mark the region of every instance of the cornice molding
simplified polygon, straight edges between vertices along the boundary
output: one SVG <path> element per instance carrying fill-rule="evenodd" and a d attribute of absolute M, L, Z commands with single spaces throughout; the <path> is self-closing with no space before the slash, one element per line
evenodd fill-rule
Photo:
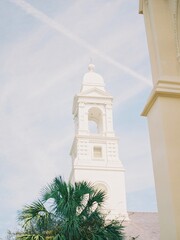
<path fill-rule="evenodd" d="M 114 167 L 109 167 L 95 166 L 91 166 L 85 165 L 87 166 L 83 165 L 84 166 L 77 165 L 79 166 L 74 165 L 74 170 L 95 170 L 99 171 L 97 170 L 103 171 L 101 170 L 110 171 L 120 171 L 125 172 L 125 169 L 122 167 L 116 167 L 118 166 Z"/>
<path fill-rule="evenodd" d="M 119 138 L 115 136 L 110 136 L 98 134 L 89 134 L 87 135 L 77 135 L 76 134 L 75 139 L 79 140 L 78 139 L 82 140 L 80 139 L 96 140 L 94 141 L 98 140 L 102 140 L 104 142 L 108 141 L 106 140 L 114 141 L 112 140 L 117 141 Z"/>
<path fill-rule="evenodd" d="M 112 106 L 113 101 L 113 97 L 109 95 L 105 96 L 91 96 L 75 95 L 73 103 L 72 112 L 73 115 L 77 115 L 76 114 L 78 110 L 78 107 L 84 107 L 84 106 L 89 104 L 94 105 L 110 105 Z"/>
<path fill-rule="evenodd" d="M 180 82 L 174 82 L 159 80 L 157 84 L 152 91 L 145 107 L 141 115 L 143 116 L 147 116 L 150 110 L 157 99 L 159 97 L 177 98 L 180 98 Z"/>

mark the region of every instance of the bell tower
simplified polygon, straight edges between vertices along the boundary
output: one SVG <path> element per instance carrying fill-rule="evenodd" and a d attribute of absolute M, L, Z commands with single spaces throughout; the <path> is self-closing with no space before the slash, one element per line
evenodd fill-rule
<path fill-rule="evenodd" d="M 105 203 L 105 207 L 108 211 L 108 218 L 128 219 L 126 207 L 125 182 L 124 179 L 124 168 L 119 158 L 118 149 L 118 139 L 115 135 L 113 128 L 112 106 L 113 98 L 105 89 L 104 79 L 94 71 L 95 67 L 92 63 L 88 67 L 88 71 L 84 76 L 80 93 L 74 96 L 73 113 L 75 125 L 75 135 L 71 150 L 72 164 L 72 170 L 70 178 L 70 181 L 79 181 L 84 180 L 89 181 L 99 188 L 104 190 L 107 194 L 107 198 Z"/>

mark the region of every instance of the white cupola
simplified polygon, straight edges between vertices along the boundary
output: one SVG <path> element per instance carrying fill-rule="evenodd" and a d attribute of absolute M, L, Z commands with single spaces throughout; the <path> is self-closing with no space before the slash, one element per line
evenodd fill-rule
<path fill-rule="evenodd" d="M 84 91 L 89 89 L 93 87 L 95 87 L 100 90 L 105 91 L 104 87 L 105 85 L 104 83 L 104 79 L 100 75 L 95 72 L 95 65 L 93 64 L 89 64 L 88 69 L 89 71 L 85 74 L 83 79 L 81 91 Z"/>

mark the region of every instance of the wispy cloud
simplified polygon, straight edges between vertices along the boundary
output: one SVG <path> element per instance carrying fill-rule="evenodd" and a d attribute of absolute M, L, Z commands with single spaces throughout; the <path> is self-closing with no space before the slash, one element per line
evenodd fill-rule
<path fill-rule="evenodd" d="M 58 23 L 52 19 L 42 12 L 33 7 L 32 5 L 28 3 L 23 0 L 9 0 L 11 1 L 19 6 L 29 14 L 40 20 L 42 22 L 46 24 L 50 27 L 64 35 L 81 46 L 87 49 L 91 52 L 119 69 L 127 73 L 147 85 L 152 86 L 151 82 L 143 76 L 126 66 L 118 62 L 117 61 L 106 54 L 97 49 L 81 38 L 74 34 L 62 25 L 63 24 Z"/>
<path fill-rule="evenodd" d="M 123 93 L 118 97 L 116 97 L 114 105 L 115 109 L 116 108 L 120 106 L 124 106 L 122 105 L 125 104 L 125 102 L 130 100 L 136 96 L 137 96 L 141 93 L 146 89 L 147 89 L 147 86 L 142 85 L 138 85 L 129 89 L 124 93 Z M 148 88 L 149 90 L 151 89 L 149 88 Z"/>

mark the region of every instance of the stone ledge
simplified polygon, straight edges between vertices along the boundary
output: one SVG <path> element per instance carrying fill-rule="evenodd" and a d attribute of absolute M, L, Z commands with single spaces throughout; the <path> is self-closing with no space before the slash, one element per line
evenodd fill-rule
<path fill-rule="evenodd" d="M 180 98 L 180 82 L 174 82 L 159 80 L 157 84 L 152 91 L 145 107 L 141 115 L 143 116 L 147 116 L 147 115 L 154 103 L 158 97 L 165 97 L 176 98 Z"/>

